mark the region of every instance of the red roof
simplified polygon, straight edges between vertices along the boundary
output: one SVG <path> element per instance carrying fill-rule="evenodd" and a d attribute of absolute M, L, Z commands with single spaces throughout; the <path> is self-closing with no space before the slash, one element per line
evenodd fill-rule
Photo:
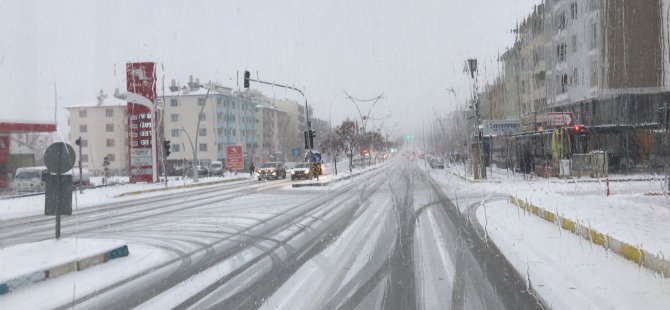
<path fill-rule="evenodd" d="M 0 122 L 0 133 L 23 133 L 46 132 L 56 132 L 56 123 L 27 123 L 5 122 Z"/>

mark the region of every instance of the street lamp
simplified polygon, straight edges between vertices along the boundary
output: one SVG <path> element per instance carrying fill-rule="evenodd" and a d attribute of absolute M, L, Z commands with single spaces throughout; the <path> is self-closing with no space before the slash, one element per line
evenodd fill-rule
<path fill-rule="evenodd" d="M 200 125 L 202 118 L 202 114 L 206 105 L 211 89 L 212 85 L 210 84 L 207 90 L 207 92 L 205 98 L 198 115 L 198 120 L 196 128 L 195 139 L 194 152 L 194 161 L 193 178 L 193 182 L 198 182 L 198 173 L 197 164 L 198 138 L 200 135 Z"/>
<path fill-rule="evenodd" d="M 478 81 L 476 73 L 478 72 L 477 59 L 472 58 L 467 60 L 466 64 L 468 72 L 473 80 L 473 103 L 472 107 L 474 111 L 475 142 L 473 146 L 473 151 L 476 151 L 476 160 L 473 159 L 473 167 L 476 163 L 477 169 L 473 169 L 473 173 L 476 179 L 479 177 L 486 180 L 486 168 L 482 169 L 482 165 L 485 165 L 481 135 L 479 124 L 479 98 L 477 93 L 478 91 Z"/>
<path fill-rule="evenodd" d="M 194 161 L 196 157 L 197 159 L 197 154 L 194 147 L 193 143 L 190 136 L 183 126 L 182 125 L 181 129 L 186 135 L 187 139 L 188 138 L 193 154 Z M 196 174 L 194 175 L 197 175 L 197 171 Z M 196 168 L 195 170 L 197 170 Z"/>

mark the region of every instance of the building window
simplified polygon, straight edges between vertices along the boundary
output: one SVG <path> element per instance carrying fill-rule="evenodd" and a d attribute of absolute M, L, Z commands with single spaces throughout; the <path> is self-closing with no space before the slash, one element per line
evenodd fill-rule
<path fill-rule="evenodd" d="M 232 129 L 232 136 L 235 137 L 236 135 L 236 129 Z"/>
<path fill-rule="evenodd" d="M 199 131 L 199 136 L 207 136 L 207 129 L 205 128 L 200 128 Z"/>
<path fill-rule="evenodd" d="M 114 130 L 114 125 L 112 124 L 106 124 L 106 132 L 113 132 Z"/>
<path fill-rule="evenodd" d="M 235 109 L 236 107 L 236 106 L 235 102 L 232 102 L 232 108 Z"/>
<path fill-rule="evenodd" d="M 566 44 L 564 43 L 557 45 L 557 54 L 558 62 L 561 63 L 565 62 L 566 60 Z"/>
<path fill-rule="evenodd" d="M 597 42 L 597 28 L 595 23 L 591 23 L 591 24 L 589 27 L 589 34 L 590 32 L 589 39 L 589 45 L 591 49 L 592 49 L 596 48 Z"/>
<path fill-rule="evenodd" d="M 578 4 L 576 2 L 572 2 L 574 3 L 571 3 L 571 18 L 573 19 L 577 19 L 578 17 Z"/>
<path fill-rule="evenodd" d="M 590 79 L 590 86 L 593 87 L 597 87 L 598 85 L 599 74 L 598 73 L 598 64 L 596 60 L 592 59 L 591 61 L 590 68 L 591 66 Z"/>
<path fill-rule="evenodd" d="M 198 98 L 198 105 L 201 106 L 205 105 L 205 98 Z"/>
<path fill-rule="evenodd" d="M 202 122 L 202 120 L 206 120 L 206 113 L 202 112 L 204 113 L 200 113 L 199 116 L 199 118 Z"/>
<path fill-rule="evenodd" d="M 84 147 L 88 147 L 88 140 L 84 139 L 82 139 L 81 142 L 81 146 Z"/>
<path fill-rule="evenodd" d="M 199 144 L 199 151 L 204 152 L 208 151 L 207 150 L 207 144 L 206 144 L 202 143 L 204 144 Z"/>
<path fill-rule="evenodd" d="M 221 98 L 217 98 L 216 100 L 217 104 L 216 102 L 217 107 L 222 107 L 223 105 L 223 100 Z"/>
<path fill-rule="evenodd" d="M 79 117 L 82 118 L 86 118 L 87 116 L 87 110 L 79 110 Z"/>
<path fill-rule="evenodd" d="M 114 110 L 112 109 L 106 109 L 105 112 L 106 117 L 113 117 L 114 115 Z"/>
<path fill-rule="evenodd" d="M 106 146 L 109 147 L 113 147 L 115 146 L 114 139 L 106 139 Z"/>
<path fill-rule="evenodd" d="M 180 145 L 178 144 L 172 144 L 171 147 L 171 152 L 177 153 L 180 152 Z"/>
<path fill-rule="evenodd" d="M 566 92 L 568 87 L 568 75 L 566 74 L 561 75 L 557 76 L 558 90 L 558 93 L 561 94 Z"/>
<path fill-rule="evenodd" d="M 172 129 L 171 132 L 171 136 L 174 137 L 179 137 L 180 130 L 178 129 Z"/>
<path fill-rule="evenodd" d="M 557 17 L 556 22 L 556 26 L 558 30 L 562 30 L 565 29 L 566 23 L 565 13 L 560 13 Z"/>
<path fill-rule="evenodd" d="M 86 154 L 82 154 L 81 157 L 81 161 L 84 162 L 88 162 L 88 155 Z"/>
<path fill-rule="evenodd" d="M 178 100 L 176 99 L 171 99 L 170 102 L 170 106 L 173 107 L 178 107 Z"/>
<path fill-rule="evenodd" d="M 114 162 L 115 160 L 115 154 L 107 154 L 107 157 L 110 162 Z"/>
<path fill-rule="evenodd" d="M 179 120 L 179 115 L 177 114 L 171 114 L 171 122 L 178 122 Z"/>
<path fill-rule="evenodd" d="M 577 39 L 576 35 L 574 35 L 571 38 L 572 53 L 576 53 L 578 49 L 577 43 Z"/>
<path fill-rule="evenodd" d="M 80 133 L 86 133 L 87 131 L 87 125 L 80 125 L 79 128 Z"/>
<path fill-rule="evenodd" d="M 571 85 L 576 86 L 580 85 L 579 84 L 579 73 L 578 68 L 573 68 L 572 78 Z"/>

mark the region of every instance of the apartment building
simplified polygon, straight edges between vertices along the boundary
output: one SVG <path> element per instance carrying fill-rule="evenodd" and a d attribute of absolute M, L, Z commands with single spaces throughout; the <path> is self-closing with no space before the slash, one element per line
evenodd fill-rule
<path fill-rule="evenodd" d="M 165 96 L 163 125 L 165 138 L 171 142 L 171 153 L 168 168 L 173 169 L 181 168 L 193 159 L 193 151 L 197 148 L 197 157 L 199 162 L 206 165 L 213 160 L 226 161 L 226 145 L 243 145 L 245 167 L 250 165 L 252 161 L 256 163 L 272 160 L 287 161 L 291 148 L 297 147 L 294 136 L 297 136 L 297 122 L 299 109 L 290 109 L 297 103 L 272 99 L 255 90 L 234 91 L 230 88 L 218 86 L 210 88 L 209 84 L 200 84 L 199 80 L 190 78 L 188 84 L 180 87 L 174 80 Z M 199 122 L 199 130 L 196 143 L 195 132 Z"/>
<path fill-rule="evenodd" d="M 75 141 L 81 136 L 82 152 L 81 157 L 82 167 L 87 169 L 93 174 L 99 174 L 103 172 L 103 163 L 104 157 L 108 157 L 110 162 L 110 171 L 112 175 L 126 175 L 128 168 L 128 154 L 127 103 L 117 91 L 111 95 L 100 91 L 96 100 L 68 107 L 69 117 L 68 121 L 70 129 L 68 137 L 69 143 L 76 147 Z M 80 155 L 77 153 L 77 161 Z"/>
<path fill-rule="evenodd" d="M 651 157 L 666 153 L 662 149 L 662 137 L 658 131 L 668 122 L 664 116 L 670 99 L 670 69 L 669 39 L 670 33 L 667 12 L 670 7 L 670 0 L 590 0 L 584 1 L 548 0 L 536 7 L 517 28 L 518 40 L 501 58 L 504 62 L 506 101 L 505 116 L 518 112 L 522 133 L 540 132 L 550 128 L 551 113 L 568 116 L 573 124 L 583 125 L 586 130 L 571 137 L 572 152 L 583 153 L 595 150 L 605 150 L 609 152 L 610 166 L 628 168 L 641 164 L 650 164 Z M 533 149 L 537 144 L 549 145 L 530 137 L 521 139 Z M 539 154 L 546 154 L 548 150 L 532 150 Z"/>

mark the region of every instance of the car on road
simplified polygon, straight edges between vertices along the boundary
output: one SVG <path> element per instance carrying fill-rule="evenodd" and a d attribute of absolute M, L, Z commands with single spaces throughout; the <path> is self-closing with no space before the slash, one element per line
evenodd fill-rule
<path fill-rule="evenodd" d="M 445 167 L 445 163 L 443 158 L 441 157 L 432 157 L 430 161 L 430 167 L 434 169 L 444 169 Z"/>
<path fill-rule="evenodd" d="M 266 162 L 261 165 L 257 170 L 258 176 L 258 180 L 269 179 L 275 179 L 275 180 L 280 178 L 285 179 L 287 176 L 287 170 L 282 162 Z"/>
<path fill-rule="evenodd" d="M 310 171 L 311 163 L 307 162 L 303 162 L 301 163 L 297 163 L 294 168 L 290 169 L 291 180 L 302 179 L 309 179 L 310 177 Z"/>
<path fill-rule="evenodd" d="M 214 176 L 223 176 L 224 172 L 223 163 L 220 161 L 212 161 L 211 164 L 211 175 Z"/>
<path fill-rule="evenodd" d="M 65 173 L 66 174 L 72 175 L 72 182 L 74 186 L 79 186 L 80 182 L 82 183 L 84 187 L 88 187 L 92 185 L 90 178 L 91 174 L 90 173 L 86 168 L 82 168 L 81 173 L 81 180 L 83 180 L 83 182 L 80 181 L 80 174 L 78 166 L 73 168 Z"/>

